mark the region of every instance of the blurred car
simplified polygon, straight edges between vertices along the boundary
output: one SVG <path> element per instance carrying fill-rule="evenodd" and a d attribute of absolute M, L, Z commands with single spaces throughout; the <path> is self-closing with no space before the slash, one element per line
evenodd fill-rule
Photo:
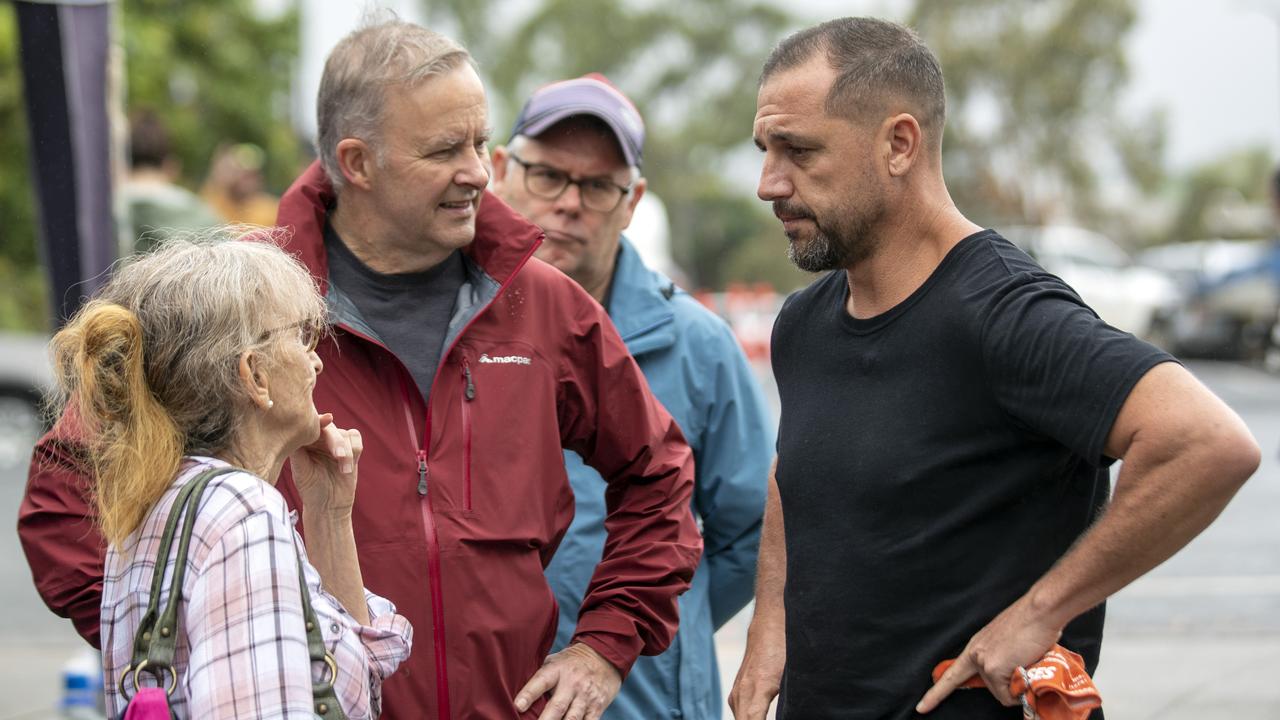
<path fill-rule="evenodd" d="M 29 461 L 33 444 L 47 427 L 47 419 L 43 410 L 45 397 L 51 386 L 52 380 L 47 353 L 48 338 L 41 336 L 0 333 L 0 468 L 11 468 L 24 465 Z"/>
<path fill-rule="evenodd" d="M 1162 345 L 1165 330 L 1181 303 L 1183 295 L 1175 281 L 1162 271 L 1136 264 L 1126 251 L 1109 238 L 1096 232 L 1073 226 L 1054 225 L 1050 226 L 1018 226 L 1000 229 L 1000 233 L 1026 252 L 1043 267 L 1070 285 L 1093 310 L 1109 325 Z"/>
<path fill-rule="evenodd" d="M 1222 240 L 1215 239 L 1165 245 L 1145 251 L 1138 258 L 1141 263 L 1169 272 L 1184 288 L 1184 303 L 1167 329 L 1170 349 L 1181 355 L 1240 360 L 1261 360 L 1275 343 L 1272 337 L 1280 301 L 1280 255 L 1275 243 L 1265 240 Z"/>

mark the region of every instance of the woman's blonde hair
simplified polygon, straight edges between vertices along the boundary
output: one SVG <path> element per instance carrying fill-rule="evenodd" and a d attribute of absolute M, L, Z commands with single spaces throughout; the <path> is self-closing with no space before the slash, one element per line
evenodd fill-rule
<path fill-rule="evenodd" d="M 230 449 L 235 438 L 238 414 L 250 405 L 239 375 L 239 358 L 244 351 L 267 346 L 290 323 L 324 324 L 326 307 L 309 272 L 277 246 L 278 230 L 236 227 L 166 240 L 149 253 L 120 261 L 108 283 L 55 335 L 51 344 L 55 377 L 59 391 L 55 407 L 75 413 L 85 436 L 87 458 L 94 475 L 93 493 L 101 529 L 108 542 L 119 543 L 137 528 L 174 479 L 184 454 L 214 455 Z"/>

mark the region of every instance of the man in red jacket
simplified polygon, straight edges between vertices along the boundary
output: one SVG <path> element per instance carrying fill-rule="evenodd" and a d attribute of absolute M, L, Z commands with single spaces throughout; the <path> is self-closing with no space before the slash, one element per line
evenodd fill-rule
<path fill-rule="evenodd" d="M 484 190 L 489 180 L 488 123 L 484 91 L 465 50 L 447 38 L 408 23 L 390 22 L 357 31 L 338 44 L 326 64 L 318 99 L 320 160 L 299 178 L 282 199 L 278 223 L 292 230 L 286 247 L 310 267 L 331 308 L 335 331 L 318 348 L 326 368 L 315 391 L 316 403 L 344 426 L 361 428 L 367 441 L 353 520 L 364 578 L 370 589 L 391 598 L 416 627 L 416 651 L 384 689 L 384 716 L 395 718 L 597 718 L 639 654 L 657 654 L 667 646 L 677 625 L 676 597 L 688 587 L 702 544 L 687 508 L 692 488 L 692 457 L 675 423 L 655 399 L 602 308 L 565 275 L 532 257 L 543 233 Z M 76 462 L 75 423 L 63 420 L 38 446 L 19 520 L 20 535 L 40 593 L 55 612 L 71 618 L 82 635 L 97 645 L 102 546 L 83 495 L 89 476 Z M 577 451 L 606 479 L 608 541 L 579 614 L 574 641 L 566 650 L 546 658 L 557 628 L 557 609 L 543 572 L 574 514 L 560 448 Z M 296 509 L 299 497 L 286 475 L 278 485 Z"/>

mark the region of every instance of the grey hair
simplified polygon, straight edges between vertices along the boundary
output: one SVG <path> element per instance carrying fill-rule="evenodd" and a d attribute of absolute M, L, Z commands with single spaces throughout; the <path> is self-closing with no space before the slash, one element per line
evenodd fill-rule
<path fill-rule="evenodd" d="M 825 112 L 857 121 L 880 120 L 875 114 L 886 112 L 892 99 L 905 100 L 924 130 L 927 142 L 940 149 L 945 116 L 945 89 L 941 67 L 936 57 L 913 30 L 898 24 L 873 18 L 850 17 L 832 20 L 790 35 L 777 45 L 765 62 L 760 81 L 761 85 L 774 73 L 800 66 L 821 50 L 837 75 L 825 101 Z"/>
<path fill-rule="evenodd" d="M 340 191 L 345 182 L 337 158 L 337 143 L 346 138 L 360 138 L 373 147 L 377 158 L 381 162 L 380 134 L 387 90 L 394 87 L 412 88 L 430 78 L 444 74 L 466 63 L 475 68 L 475 63 L 466 49 L 450 38 L 418 25 L 398 20 L 390 20 L 361 28 L 344 37 L 330 53 L 324 67 L 317 99 L 318 153 L 323 167 L 335 191 Z"/>
<path fill-rule="evenodd" d="M 270 351 L 283 336 L 279 331 L 301 321 L 323 327 L 327 316 L 326 305 L 309 270 L 279 247 L 283 230 L 248 226 L 231 226 L 171 236 L 150 251 L 118 262 L 110 279 L 95 296 L 92 305 L 115 304 L 135 315 L 142 330 L 143 375 L 151 393 L 172 419 L 183 440 L 185 454 L 214 454 L 231 448 L 247 396 L 240 379 L 238 359 L 245 350 L 258 349 L 269 363 L 277 356 Z M 65 392 L 74 385 L 75 368 L 54 366 L 65 396 L 54 400 L 55 409 L 66 402 Z"/>

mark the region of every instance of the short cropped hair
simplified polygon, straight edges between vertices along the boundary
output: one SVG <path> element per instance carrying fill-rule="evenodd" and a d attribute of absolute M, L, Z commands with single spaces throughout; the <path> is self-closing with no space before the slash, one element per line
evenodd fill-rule
<path fill-rule="evenodd" d="M 945 117 L 945 89 L 940 65 L 936 57 L 913 30 L 899 24 L 872 18 L 852 17 L 832 20 L 792 34 L 779 43 L 766 60 L 760 80 L 761 84 L 777 72 L 794 68 L 808 61 L 818 52 L 825 52 L 829 64 L 838 73 L 824 104 L 827 113 L 856 121 L 879 120 L 893 99 L 905 101 L 923 128 L 928 143 L 939 148 Z"/>
<path fill-rule="evenodd" d="M 475 64 L 468 51 L 452 39 L 421 26 L 398 20 L 391 20 L 361 28 L 344 37 L 331 52 L 324 67 L 317 99 L 318 152 L 323 168 L 336 192 L 342 188 L 344 180 L 338 164 L 336 145 L 345 138 L 352 137 L 363 139 L 380 155 L 380 136 L 387 90 L 393 88 L 412 88 L 430 78 L 444 74 L 466 63 Z"/>

